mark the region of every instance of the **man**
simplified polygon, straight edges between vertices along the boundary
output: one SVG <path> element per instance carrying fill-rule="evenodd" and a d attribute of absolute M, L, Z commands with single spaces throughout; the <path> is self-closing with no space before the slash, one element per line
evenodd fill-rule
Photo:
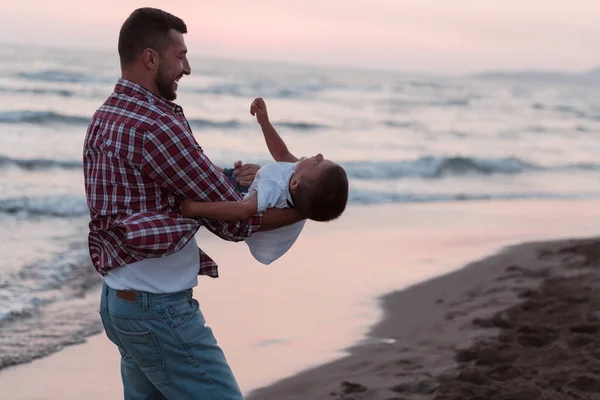
<path fill-rule="evenodd" d="M 94 266 L 104 277 L 100 313 L 107 337 L 117 346 L 121 356 L 121 369 L 125 400 L 166 399 L 239 400 L 243 397 L 224 356 L 192 296 L 192 288 L 196 286 L 198 274 L 217 277 L 217 265 L 196 245 L 195 234 L 201 225 L 225 240 L 240 241 L 257 231 L 270 230 L 297 222 L 302 218 L 295 210 L 270 209 L 243 222 L 229 223 L 206 219 L 184 218 L 179 207 L 184 198 L 199 201 L 237 201 L 240 196 L 219 168 L 212 164 L 194 139 L 181 107 L 173 103 L 180 79 L 191 72 L 183 36 L 188 30 L 182 20 L 159 9 L 143 8 L 133 12 L 121 27 L 118 45 L 122 74 L 112 94 L 96 112 L 88 128 L 84 146 L 84 168 L 86 192 L 90 216 L 89 251 Z"/>

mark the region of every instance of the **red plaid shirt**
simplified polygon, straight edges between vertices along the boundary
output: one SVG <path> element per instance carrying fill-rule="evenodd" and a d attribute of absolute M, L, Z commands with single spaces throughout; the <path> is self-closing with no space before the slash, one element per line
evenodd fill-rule
<path fill-rule="evenodd" d="M 87 200 L 90 216 L 88 244 L 92 262 L 97 271 L 103 275 L 110 269 L 144 259 L 172 254 L 184 247 L 202 225 L 226 241 L 241 241 L 257 230 L 263 220 L 259 214 L 247 221 L 231 223 L 201 218 L 184 218 L 180 210 L 180 200 L 189 199 L 200 201 L 239 201 L 240 196 L 226 177 L 215 168 L 194 138 L 181 107 L 158 96 L 137 84 L 121 79 L 115 86 L 114 92 L 96 112 L 88 128 L 84 145 L 84 175 Z M 217 264 L 200 249 L 199 274 L 218 277 Z"/>

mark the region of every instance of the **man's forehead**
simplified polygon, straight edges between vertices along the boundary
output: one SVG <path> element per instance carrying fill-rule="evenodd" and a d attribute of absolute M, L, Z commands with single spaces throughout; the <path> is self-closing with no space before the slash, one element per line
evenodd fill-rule
<path fill-rule="evenodd" d="M 172 28 L 169 32 L 169 44 L 174 47 L 179 51 L 185 51 L 187 50 L 187 46 L 186 46 L 184 37 L 182 33 L 177 31 L 173 29 Z"/>

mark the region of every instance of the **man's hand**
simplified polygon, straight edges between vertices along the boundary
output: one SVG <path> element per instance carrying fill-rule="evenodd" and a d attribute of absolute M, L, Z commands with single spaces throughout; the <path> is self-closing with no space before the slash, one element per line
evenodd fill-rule
<path fill-rule="evenodd" d="M 243 164 L 242 161 L 237 161 L 234 165 L 235 170 L 236 174 L 236 179 L 237 183 L 241 186 L 249 187 L 253 182 L 255 178 L 257 172 L 260 168 L 260 166 L 256 164 Z"/>
<path fill-rule="evenodd" d="M 184 199 L 181 203 L 181 208 L 182 214 L 186 217 L 193 217 L 195 216 L 194 211 L 194 201 L 186 199 Z"/>
<path fill-rule="evenodd" d="M 250 110 L 251 115 L 256 116 L 257 120 L 260 125 L 267 124 L 269 123 L 269 119 L 267 110 L 265 102 L 262 98 L 256 98 L 251 105 Z"/>

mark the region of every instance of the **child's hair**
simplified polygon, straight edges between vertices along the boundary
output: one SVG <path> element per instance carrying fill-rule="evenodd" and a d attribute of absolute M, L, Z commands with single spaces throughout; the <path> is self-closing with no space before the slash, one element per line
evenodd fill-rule
<path fill-rule="evenodd" d="M 337 218 L 344 212 L 348 198 L 348 181 L 346 171 L 340 166 L 335 164 L 323 171 L 316 179 L 298 187 L 294 197 L 295 208 L 299 211 L 301 215 L 305 218 L 321 222 L 325 222 L 333 220 Z"/>

